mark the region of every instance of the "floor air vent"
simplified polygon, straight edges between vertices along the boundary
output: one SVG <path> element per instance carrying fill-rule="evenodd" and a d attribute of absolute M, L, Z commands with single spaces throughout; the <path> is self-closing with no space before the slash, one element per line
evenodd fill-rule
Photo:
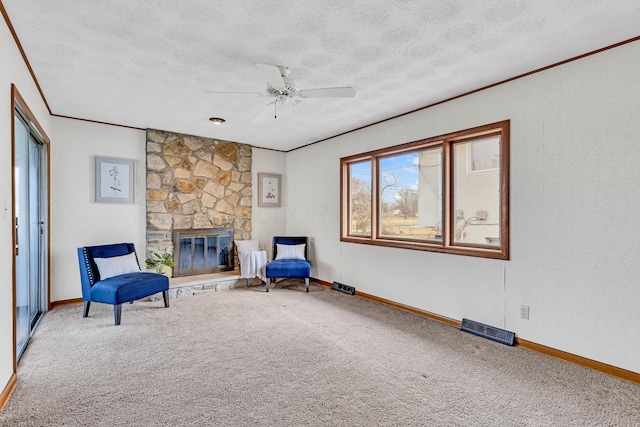
<path fill-rule="evenodd" d="M 345 293 L 350 295 L 354 295 L 355 291 L 354 287 L 339 283 L 334 281 L 332 286 L 331 288 L 340 292 Z"/>
<path fill-rule="evenodd" d="M 515 333 L 494 327 L 477 322 L 467 319 L 462 319 L 461 330 L 467 332 L 505 344 L 510 346 L 514 345 Z"/>

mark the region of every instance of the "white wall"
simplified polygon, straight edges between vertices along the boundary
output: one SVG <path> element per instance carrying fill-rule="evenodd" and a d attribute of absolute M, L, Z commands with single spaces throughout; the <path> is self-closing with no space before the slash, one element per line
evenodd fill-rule
<path fill-rule="evenodd" d="M 268 255 L 268 259 L 271 259 L 271 246 L 273 236 L 281 235 L 285 235 L 286 229 L 286 207 L 287 201 L 286 190 L 289 180 L 285 173 L 285 153 L 257 148 L 252 148 L 253 197 L 252 220 L 252 238 L 259 240 L 261 246 L 267 250 Z M 271 207 L 257 207 L 258 195 L 258 173 L 282 174 L 282 182 L 281 207 L 277 208 Z"/>
<path fill-rule="evenodd" d="M 55 140 L 51 152 L 51 301 L 81 298 L 80 278 L 76 249 L 83 246 L 123 242 L 133 242 L 139 257 L 144 258 L 146 251 L 145 235 L 146 217 L 146 131 L 93 123 L 63 118 L 53 117 L 53 133 Z M 135 199 L 133 204 L 98 203 L 94 201 L 95 186 L 94 175 L 94 156 L 118 157 L 135 160 Z"/>
<path fill-rule="evenodd" d="M 287 181 L 287 234 L 309 234 L 316 249 L 312 275 L 322 280 L 344 282 L 361 291 L 456 319 L 469 318 L 517 332 L 518 337 L 640 373 L 640 330 L 634 326 L 640 323 L 640 261 L 639 225 L 635 221 L 640 215 L 640 198 L 637 190 L 640 179 L 640 86 L 637 79 L 640 66 L 640 42 L 635 42 L 406 116 L 290 152 L 286 158 Z M 507 119 L 511 119 L 511 261 L 503 261 L 339 242 L 340 157 Z M 519 319 L 520 304 L 530 305 L 530 320 Z"/>
<path fill-rule="evenodd" d="M 12 162 L 11 147 L 11 83 L 15 85 L 47 135 L 51 137 L 51 131 L 50 116 L 42 99 L 16 46 L 9 30 L 4 20 L 0 20 L 0 154 L 0 200 L 0 392 L 3 391 L 13 373 L 13 298 L 12 285 L 13 281 L 12 268 L 13 257 L 12 242 L 13 225 L 11 210 L 13 195 L 11 184 L 11 166 Z"/>

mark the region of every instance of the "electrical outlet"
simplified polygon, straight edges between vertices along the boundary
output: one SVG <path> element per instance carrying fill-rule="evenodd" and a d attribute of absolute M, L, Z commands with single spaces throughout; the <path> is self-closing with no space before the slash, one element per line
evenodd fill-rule
<path fill-rule="evenodd" d="M 478 210 L 477 213 L 476 217 L 477 215 L 478 220 L 487 220 L 488 212 L 485 210 Z"/>
<path fill-rule="evenodd" d="M 530 310 L 529 306 L 523 305 L 521 305 L 520 308 L 520 318 L 525 319 L 529 319 Z"/>

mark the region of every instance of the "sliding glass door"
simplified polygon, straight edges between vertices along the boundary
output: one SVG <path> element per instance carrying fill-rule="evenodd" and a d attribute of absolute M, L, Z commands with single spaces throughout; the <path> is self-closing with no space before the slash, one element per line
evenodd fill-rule
<path fill-rule="evenodd" d="M 17 110 L 15 115 L 14 150 L 14 204 L 15 208 L 14 227 L 15 237 L 16 295 L 16 357 L 20 358 L 41 316 L 47 308 L 47 296 L 46 235 L 46 215 L 47 145 L 41 142 L 37 133 L 29 124 L 28 120 Z"/>

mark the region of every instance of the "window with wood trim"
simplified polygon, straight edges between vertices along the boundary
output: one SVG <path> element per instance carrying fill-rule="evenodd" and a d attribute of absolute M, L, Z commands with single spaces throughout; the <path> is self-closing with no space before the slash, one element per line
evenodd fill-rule
<path fill-rule="evenodd" d="M 509 259 L 509 120 L 347 157 L 341 159 L 341 241 L 500 259 Z"/>

